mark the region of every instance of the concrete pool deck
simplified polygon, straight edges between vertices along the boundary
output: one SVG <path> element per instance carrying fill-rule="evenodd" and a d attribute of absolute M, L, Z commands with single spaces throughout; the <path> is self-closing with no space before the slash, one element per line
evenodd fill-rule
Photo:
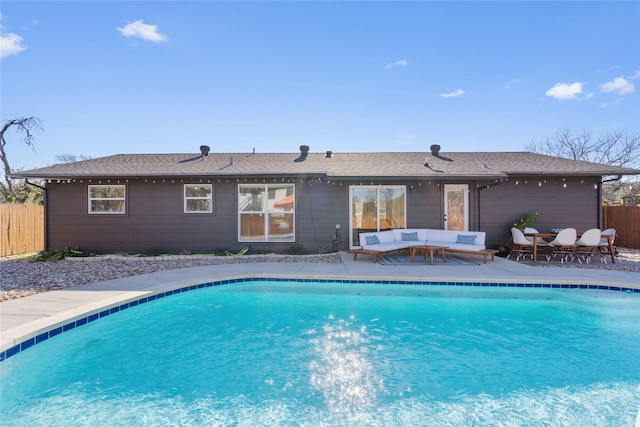
<path fill-rule="evenodd" d="M 341 252 L 342 263 L 248 263 L 204 266 L 165 271 L 100 282 L 37 294 L 0 303 L 0 354 L 42 334 L 88 316 L 154 294 L 204 283 L 243 278 L 287 278 L 408 281 L 505 283 L 570 285 L 574 284 L 604 286 L 640 290 L 640 273 L 620 271 L 573 268 L 535 267 L 497 257 L 495 261 L 477 265 L 438 264 L 434 265 L 422 264 L 382 265 L 373 262 L 366 255 L 355 261 L 352 254 Z M 477 257 L 469 256 L 470 260 L 478 261 Z"/>

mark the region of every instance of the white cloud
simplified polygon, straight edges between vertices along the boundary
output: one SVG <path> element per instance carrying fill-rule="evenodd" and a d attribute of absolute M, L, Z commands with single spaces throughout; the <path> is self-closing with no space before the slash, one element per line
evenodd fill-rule
<path fill-rule="evenodd" d="M 406 68 L 408 65 L 408 60 L 406 59 L 402 59 L 394 62 L 389 63 L 385 68 L 388 69 L 395 67 Z"/>
<path fill-rule="evenodd" d="M 613 80 L 605 83 L 600 86 L 600 91 L 607 93 L 615 93 L 619 95 L 624 95 L 635 92 L 635 88 L 634 84 L 622 77 L 617 77 Z"/>
<path fill-rule="evenodd" d="M 146 24 L 143 23 L 143 20 L 139 20 L 122 27 L 115 28 L 124 36 L 127 37 L 136 37 L 141 39 L 158 43 L 162 42 L 167 40 L 167 37 L 159 32 L 156 25 Z"/>
<path fill-rule="evenodd" d="M 571 84 L 563 83 L 558 83 L 553 87 L 546 92 L 546 96 L 552 97 L 561 100 L 566 100 L 579 99 L 580 94 L 590 98 L 593 94 L 585 94 L 583 91 L 583 83 L 576 82 Z"/>
<path fill-rule="evenodd" d="M 461 89 L 457 89 L 456 91 L 449 93 L 444 93 L 439 95 L 440 97 L 445 98 L 454 98 L 461 97 L 465 92 L 465 91 Z"/>
<path fill-rule="evenodd" d="M 26 47 L 22 45 L 23 38 L 15 34 L 11 33 L 0 35 L 0 59 L 12 55 L 14 55 L 26 49 Z"/>
<path fill-rule="evenodd" d="M 517 85 L 521 82 L 520 79 L 513 79 L 511 80 L 505 84 L 505 88 L 508 89 L 512 88 L 513 86 Z"/>

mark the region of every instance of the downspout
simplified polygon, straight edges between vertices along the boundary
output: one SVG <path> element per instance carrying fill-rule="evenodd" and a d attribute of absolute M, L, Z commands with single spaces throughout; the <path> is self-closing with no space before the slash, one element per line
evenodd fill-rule
<path fill-rule="evenodd" d="M 47 223 L 48 225 L 48 193 L 47 188 L 34 183 L 29 182 L 27 177 L 24 182 L 29 185 L 43 190 L 44 194 L 44 225 L 43 223 L 44 231 L 44 250 L 47 250 L 49 247 L 48 228 Z"/>
<path fill-rule="evenodd" d="M 621 181 L 623 175 L 617 175 L 617 177 L 605 180 L 601 180 L 598 184 L 598 207 L 599 205 L 598 214 L 598 227 L 602 229 L 604 220 L 603 216 L 602 195 L 602 184 L 609 182 Z"/>

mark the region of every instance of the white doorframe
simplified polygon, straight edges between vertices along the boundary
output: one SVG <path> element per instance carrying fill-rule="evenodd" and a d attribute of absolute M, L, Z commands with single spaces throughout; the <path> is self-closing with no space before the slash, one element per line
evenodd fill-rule
<path fill-rule="evenodd" d="M 444 229 L 447 230 L 468 231 L 469 227 L 469 188 L 468 184 L 444 184 Z M 450 209 L 454 209 L 455 210 L 450 212 Z"/>

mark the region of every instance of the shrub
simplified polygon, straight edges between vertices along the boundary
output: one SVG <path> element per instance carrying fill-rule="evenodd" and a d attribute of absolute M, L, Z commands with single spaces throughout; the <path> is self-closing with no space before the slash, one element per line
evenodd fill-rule
<path fill-rule="evenodd" d="M 71 257 L 88 256 L 90 255 L 76 247 L 65 247 L 64 249 L 54 250 L 49 250 L 43 251 L 34 257 L 34 261 L 53 261 L 53 262 L 61 260 L 67 257 Z"/>
<path fill-rule="evenodd" d="M 513 227 L 517 228 L 522 231 L 524 231 L 524 229 L 528 227 L 532 227 L 535 222 L 537 221 L 539 214 L 539 212 L 534 212 L 532 213 L 526 214 L 526 215 L 520 218 L 517 222 L 513 224 Z"/>
<path fill-rule="evenodd" d="M 308 253 L 307 252 L 302 244 L 295 244 L 288 249 L 287 253 L 290 255 L 305 255 Z"/>

